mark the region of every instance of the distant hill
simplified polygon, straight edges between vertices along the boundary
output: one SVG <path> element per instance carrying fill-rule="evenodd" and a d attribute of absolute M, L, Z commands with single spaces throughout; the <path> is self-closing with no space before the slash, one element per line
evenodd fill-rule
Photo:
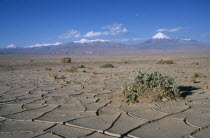
<path fill-rule="evenodd" d="M 205 52 L 210 53 L 210 44 L 194 40 L 188 39 L 172 39 L 162 33 L 159 33 L 142 43 L 129 45 L 124 44 L 100 39 L 92 40 L 83 39 L 79 41 L 70 42 L 66 43 L 42 44 L 39 44 L 23 48 L 10 48 L 0 49 L 0 55 L 9 55 L 13 54 L 24 55 L 61 55 L 65 54 L 76 55 L 104 55 L 108 53 L 118 54 L 126 55 L 126 53 L 130 53 L 132 56 L 132 53 L 144 52 L 145 50 L 154 52 L 155 54 L 155 51 L 167 50 L 188 52 L 192 51 L 196 52 L 196 50 L 201 52 L 202 53 L 201 49 Z"/>
<path fill-rule="evenodd" d="M 172 39 L 162 33 L 159 33 L 157 34 L 150 39 L 149 39 L 142 43 L 132 45 L 133 47 L 145 49 L 175 49 L 179 48 L 196 47 L 203 47 L 210 46 L 210 44 L 208 43 L 206 43 L 194 40 L 188 39 Z"/>

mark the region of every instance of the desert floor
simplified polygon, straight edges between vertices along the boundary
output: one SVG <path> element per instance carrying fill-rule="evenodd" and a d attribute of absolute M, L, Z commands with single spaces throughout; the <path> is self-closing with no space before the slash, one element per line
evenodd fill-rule
<path fill-rule="evenodd" d="M 172 137 L 176 138 L 181 137 L 210 137 L 210 56 L 170 56 L 163 58 L 171 58 L 176 64 L 156 64 L 156 61 L 163 56 L 103 57 L 72 57 L 72 63 L 68 63 L 64 64 L 59 61 L 60 57 L 46 56 L 39 57 L 7 56 L 0 56 L 0 137 L 4 138 L 17 137 L 23 138 L 24 137 L 88 137 L 94 138 L 105 137 Z M 118 95 L 120 86 L 124 82 L 129 82 L 129 74 L 136 70 L 140 70 L 144 72 L 151 72 L 156 71 L 176 77 L 177 86 L 181 86 L 181 90 L 186 93 L 186 97 L 177 101 L 161 102 L 154 103 L 142 102 L 135 104 L 129 104 L 123 103 Z M 79 68 L 77 72 L 59 71 L 68 69 L 72 66 L 78 66 L 83 64 L 86 68 Z M 192 75 L 196 72 L 201 73 L 207 77 L 196 78 L 192 81 Z M 103 63 L 110 63 L 114 65 L 114 68 L 99 68 Z M 62 78 L 54 79 L 49 78 L 49 74 L 56 74 Z"/>

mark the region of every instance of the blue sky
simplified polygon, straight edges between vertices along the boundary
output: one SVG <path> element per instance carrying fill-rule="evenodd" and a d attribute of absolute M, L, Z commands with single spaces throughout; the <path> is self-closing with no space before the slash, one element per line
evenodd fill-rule
<path fill-rule="evenodd" d="M 210 0 L 0 0 L 0 47 L 2 48 L 12 44 L 16 45 L 18 47 L 23 47 L 38 44 L 48 44 L 60 42 L 78 41 L 82 39 L 86 39 L 90 40 L 95 39 L 101 39 L 121 42 L 126 43 L 137 43 L 151 37 L 160 31 L 172 38 L 189 38 L 203 41 L 210 42 Z"/>

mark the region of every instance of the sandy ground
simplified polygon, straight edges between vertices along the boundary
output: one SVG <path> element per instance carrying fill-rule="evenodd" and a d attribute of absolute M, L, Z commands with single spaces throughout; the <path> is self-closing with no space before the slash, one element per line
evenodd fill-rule
<path fill-rule="evenodd" d="M 176 138 L 181 137 L 203 137 L 205 138 L 210 137 L 210 73 L 210 56 L 176 56 L 166 57 L 173 60 L 176 64 L 166 65 L 157 64 L 155 62 L 163 56 L 146 56 L 124 57 L 72 57 L 72 63 L 68 63 L 64 64 L 59 62 L 59 57 L 46 57 L 0 56 L 0 137 L 4 137 L 8 138 L 13 137 L 18 137 L 22 138 L 27 137 L 89 137 L 93 138 L 106 137 L 172 137 Z M 116 96 L 119 92 L 118 90 L 121 84 L 129 81 L 129 74 L 137 69 L 146 72 L 151 72 L 156 71 L 176 77 L 177 86 L 182 86 L 182 91 L 189 95 L 184 100 L 172 101 L 173 102 L 151 103 L 125 104 Z M 86 68 L 79 68 L 77 72 L 59 72 L 63 69 L 68 69 L 72 66 L 78 66 L 83 64 Z M 190 80 L 194 72 L 199 72 L 207 77 L 196 78 L 194 83 Z M 48 75 L 53 73 L 64 77 L 63 79 L 50 79 Z M 105 69 L 99 67 L 105 63 L 111 63 L 116 67 Z M 197 65 L 192 62 L 199 62 Z"/>

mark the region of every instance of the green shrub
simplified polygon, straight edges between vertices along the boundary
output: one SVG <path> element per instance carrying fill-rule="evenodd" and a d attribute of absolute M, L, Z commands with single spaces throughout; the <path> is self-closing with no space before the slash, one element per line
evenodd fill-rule
<path fill-rule="evenodd" d="M 111 63 L 107 63 L 102 65 L 101 64 L 100 68 L 114 68 L 114 65 L 110 64 Z"/>
<path fill-rule="evenodd" d="M 156 64 L 174 64 L 174 62 L 172 60 L 168 59 L 160 59 L 159 62 L 158 60 Z"/>
<path fill-rule="evenodd" d="M 130 77 L 132 81 L 130 84 L 125 84 L 121 86 L 122 93 L 124 97 L 124 101 L 126 102 L 130 102 L 134 103 L 138 102 L 142 100 L 151 101 L 167 101 L 173 99 L 179 98 L 180 96 L 180 92 L 177 86 L 175 86 L 175 81 L 173 77 L 162 74 L 157 72 L 149 73 L 143 73 L 140 71 L 135 71 Z"/>
<path fill-rule="evenodd" d="M 61 63 L 71 63 L 71 58 L 69 57 L 65 57 L 60 59 Z"/>

